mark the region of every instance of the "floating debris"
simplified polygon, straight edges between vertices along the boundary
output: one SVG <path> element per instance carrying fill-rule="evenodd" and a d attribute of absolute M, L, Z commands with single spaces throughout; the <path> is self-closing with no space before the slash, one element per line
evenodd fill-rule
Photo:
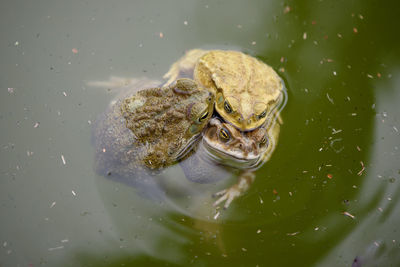
<path fill-rule="evenodd" d="M 333 175 L 331 174 L 327 174 L 327 178 L 332 179 L 333 177 Z"/>
<path fill-rule="evenodd" d="M 263 200 L 259 195 L 260 204 L 263 204 Z"/>
<path fill-rule="evenodd" d="M 243 247 L 242 250 L 242 251 L 247 252 L 247 249 Z"/>
<path fill-rule="evenodd" d="M 256 45 L 256 41 L 252 41 L 251 45 L 252 43 L 252 45 Z"/>
<path fill-rule="evenodd" d="M 307 33 L 305 31 L 303 34 L 303 39 L 306 40 L 307 38 Z"/>
<path fill-rule="evenodd" d="M 76 196 L 76 194 L 74 190 L 73 190 L 70 192 L 74 195 L 72 196 Z"/>
<path fill-rule="evenodd" d="M 334 102 L 332 98 L 330 97 L 328 93 L 326 93 L 327 98 L 330 103 L 334 104 Z"/>
<path fill-rule="evenodd" d="M 62 158 L 63 165 L 66 165 L 66 161 L 64 155 L 61 155 L 61 160 Z"/>
<path fill-rule="evenodd" d="M 364 164 L 361 160 L 360 163 L 362 167 L 362 169 L 356 174 L 360 176 L 363 174 L 363 173 L 365 169 L 365 168 Z"/>
<path fill-rule="evenodd" d="M 256 233 L 258 234 L 261 233 L 261 229 L 258 229 Z"/>
<path fill-rule="evenodd" d="M 345 212 L 342 213 L 342 214 L 351 218 L 351 219 L 355 219 L 355 216 L 345 211 Z"/>
<path fill-rule="evenodd" d="M 161 38 L 165 37 L 164 36 L 164 35 L 161 31 L 159 34 L 160 39 Z"/>
<path fill-rule="evenodd" d="M 188 21 L 184 21 L 183 23 L 184 25 L 188 25 Z"/>
<path fill-rule="evenodd" d="M 220 213 L 219 211 L 214 215 L 213 219 L 215 220 L 219 217 Z"/>
<path fill-rule="evenodd" d="M 48 251 L 52 251 L 62 249 L 65 247 L 63 246 L 57 246 L 59 247 L 48 248 Z"/>
<path fill-rule="evenodd" d="M 354 33 L 358 33 L 358 29 L 354 27 L 353 30 Z"/>
<path fill-rule="evenodd" d="M 289 236 L 294 236 L 300 233 L 299 230 L 298 232 L 288 233 L 286 234 Z"/>
<path fill-rule="evenodd" d="M 40 122 L 36 122 L 33 127 L 36 128 L 38 128 L 40 124 Z"/>
<path fill-rule="evenodd" d="M 283 12 L 285 14 L 289 13 L 291 11 L 291 7 L 289 6 L 285 6 Z"/>
<path fill-rule="evenodd" d="M 55 200 L 53 203 L 52 201 L 52 205 L 51 203 L 50 208 L 53 208 L 56 204 Z"/>
<path fill-rule="evenodd" d="M 78 53 L 78 49 L 74 48 L 72 48 L 72 52 L 73 54 L 77 54 Z"/>
<path fill-rule="evenodd" d="M 11 94 L 15 93 L 14 92 L 14 88 L 8 88 L 8 92 Z"/>

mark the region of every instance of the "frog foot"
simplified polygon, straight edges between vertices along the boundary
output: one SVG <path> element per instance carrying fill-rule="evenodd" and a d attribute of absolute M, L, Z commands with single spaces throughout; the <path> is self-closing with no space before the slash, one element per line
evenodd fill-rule
<path fill-rule="evenodd" d="M 219 197 L 213 204 L 213 206 L 217 206 L 223 202 L 225 201 L 225 203 L 223 207 L 225 209 L 227 209 L 233 200 L 241 195 L 241 190 L 237 187 L 239 186 L 235 185 L 227 189 L 225 189 L 214 194 L 213 193 L 213 197 Z"/>
<path fill-rule="evenodd" d="M 239 177 L 238 182 L 229 188 L 218 192 L 213 195 L 215 197 L 220 197 L 214 202 L 213 206 L 217 206 L 223 202 L 225 201 L 224 207 L 222 208 L 227 209 L 233 200 L 238 197 L 243 193 L 247 191 L 252 183 L 254 182 L 255 176 L 254 172 L 250 171 L 245 171 L 239 175 Z"/>

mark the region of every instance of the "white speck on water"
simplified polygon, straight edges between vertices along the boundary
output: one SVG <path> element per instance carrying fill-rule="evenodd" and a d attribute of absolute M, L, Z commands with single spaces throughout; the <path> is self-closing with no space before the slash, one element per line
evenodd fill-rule
<path fill-rule="evenodd" d="M 59 247 L 48 248 L 48 251 L 52 251 L 62 249 L 65 247 L 63 246 L 57 246 Z"/>
<path fill-rule="evenodd" d="M 184 21 L 184 23 L 183 21 L 184 25 L 188 25 L 188 21 Z"/>
<path fill-rule="evenodd" d="M 343 212 L 342 214 L 351 218 L 351 219 L 355 219 L 355 216 L 347 212 Z"/>
<path fill-rule="evenodd" d="M 373 76 L 371 74 L 367 74 L 367 77 L 373 79 Z"/>
<path fill-rule="evenodd" d="M 393 126 L 393 129 L 397 132 L 399 132 L 396 126 Z"/>
<path fill-rule="evenodd" d="M 314 230 L 317 231 L 319 230 L 319 227 L 315 227 Z"/>
<path fill-rule="evenodd" d="M 7 246 L 7 242 L 6 240 L 3 244 L 3 247 L 6 247 Z"/>
<path fill-rule="evenodd" d="M 51 203 L 50 208 L 53 208 L 56 204 L 55 200 L 53 203 L 52 201 L 52 205 Z"/>
<path fill-rule="evenodd" d="M 332 131 L 332 133 L 333 135 L 339 133 L 343 131 L 341 129 L 337 130 L 333 128 Z"/>
<path fill-rule="evenodd" d="M 15 93 L 14 92 L 14 88 L 8 88 L 8 92 L 11 94 Z"/>
<path fill-rule="evenodd" d="M 259 196 L 260 204 L 263 204 L 263 199 L 260 197 Z"/>
<path fill-rule="evenodd" d="M 13 44 L 16 46 L 20 45 L 19 44 L 19 41 L 17 41 Z"/>
<path fill-rule="evenodd" d="M 66 165 L 66 161 L 64 155 L 61 155 L 61 160 L 62 158 L 63 165 Z"/>
<path fill-rule="evenodd" d="M 62 92 L 64 96 L 67 96 L 66 92 L 64 91 Z"/>
<path fill-rule="evenodd" d="M 328 101 L 329 99 L 329 103 L 330 101 L 333 105 L 334 103 L 334 102 L 332 98 L 330 97 L 328 93 L 326 94 Z"/>
<path fill-rule="evenodd" d="M 303 34 L 303 39 L 306 40 L 307 38 L 307 33 L 305 31 Z"/>
<path fill-rule="evenodd" d="M 254 41 L 250 44 L 255 45 L 256 45 L 256 41 Z"/>
<path fill-rule="evenodd" d="M 60 241 L 62 242 L 60 243 L 66 243 L 70 241 L 68 239 L 64 239 Z"/>
<path fill-rule="evenodd" d="M 257 231 L 257 234 L 261 233 L 261 230 L 259 228 Z"/>
<path fill-rule="evenodd" d="M 214 221 L 215 220 L 219 217 L 220 213 L 221 212 L 217 212 L 214 216 L 213 219 L 214 217 Z"/>
<path fill-rule="evenodd" d="M 36 122 L 34 125 L 34 128 L 38 128 L 38 127 L 40 124 L 40 122 Z"/>
<path fill-rule="evenodd" d="M 73 190 L 70 192 L 74 195 L 72 196 L 76 196 L 76 194 L 74 190 Z"/>
<path fill-rule="evenodd" d="M 333 75 L 336 76 L 337 75 L 336 71 L 333 71 Z"/>

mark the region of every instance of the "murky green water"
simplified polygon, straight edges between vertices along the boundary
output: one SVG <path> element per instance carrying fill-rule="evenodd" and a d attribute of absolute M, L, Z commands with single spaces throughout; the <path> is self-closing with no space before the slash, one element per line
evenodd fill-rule
<path fill-rule="evenodd" d="M 2 1 L 1 5 L 0 122 L 0 191 L 0 266 L 96 266 L 185 265 L 204 266 L 226 264 L 238 266 L 351 266 L 356 258 L 358 266 L 400 266 L 400 166 L 399 142 L 400 138 L 400 69 L 397 3 L 393 1 L 309 1 L 303 4 L 296 1 L 82 1 Z M 212 193 L 221 189 L 192 185 L 204 193 L 193 196 L 189 183 L 168 187 L 164 200 L 147 198 L 132 187 L 96 175 L 93 170 L 94 150 L 91 144 L 91 125 L 113 97 L 112 92 L 86 87 L 86 81 L 107 79 L 111 75 L 160 79 L 171 63 L 182 55 L 184 51 L 195 47 L 208 48 L 235 48 L 259 57 L 279 71 L 288 88 L 289 99 L 282 115 L 284 121 L 278 147 L 271 160 L 258 171 L 256 181 L 247 194 L 236 201 L 215 220 L 210 206 Z"/>

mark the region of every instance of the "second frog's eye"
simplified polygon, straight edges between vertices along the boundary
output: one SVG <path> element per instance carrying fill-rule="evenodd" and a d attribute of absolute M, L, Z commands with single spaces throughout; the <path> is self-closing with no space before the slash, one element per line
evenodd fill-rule
<path fill-rule="evenodd" d="M 260 146 L 263 146 L 267 144 L 268 140 L 266 136 L 264 136 L 261 141 L 260 144 Z"/>
<path fill-rule="evenodd" d="M 232 113 L 232 110 L 233 112 L 231 105 L 227 102 L 229 101 L 225 101 L 224 104 L 224 108 L 227 113 Z"/>
<path fill-rule="evenodd" d="M 206 118 L 207 120 L 207 118 L 209 114 L 208 110 L 207 110 L 204 112 L 203 113 L 199 118 L 198 120 L 201 124 Z"/>
<path fill-rule="evenodd" d="M 266 115 L 267 111 L 265 110 L 256 117 L 259 119 L 264 118 Z"/>
<path fill-rule="evenodd" d="M 230 139 L 230 135 L 228 131 L 224 128 L 222 128 L 219 133 L 220 138 L 224 141 L 228 141 Z"/>

